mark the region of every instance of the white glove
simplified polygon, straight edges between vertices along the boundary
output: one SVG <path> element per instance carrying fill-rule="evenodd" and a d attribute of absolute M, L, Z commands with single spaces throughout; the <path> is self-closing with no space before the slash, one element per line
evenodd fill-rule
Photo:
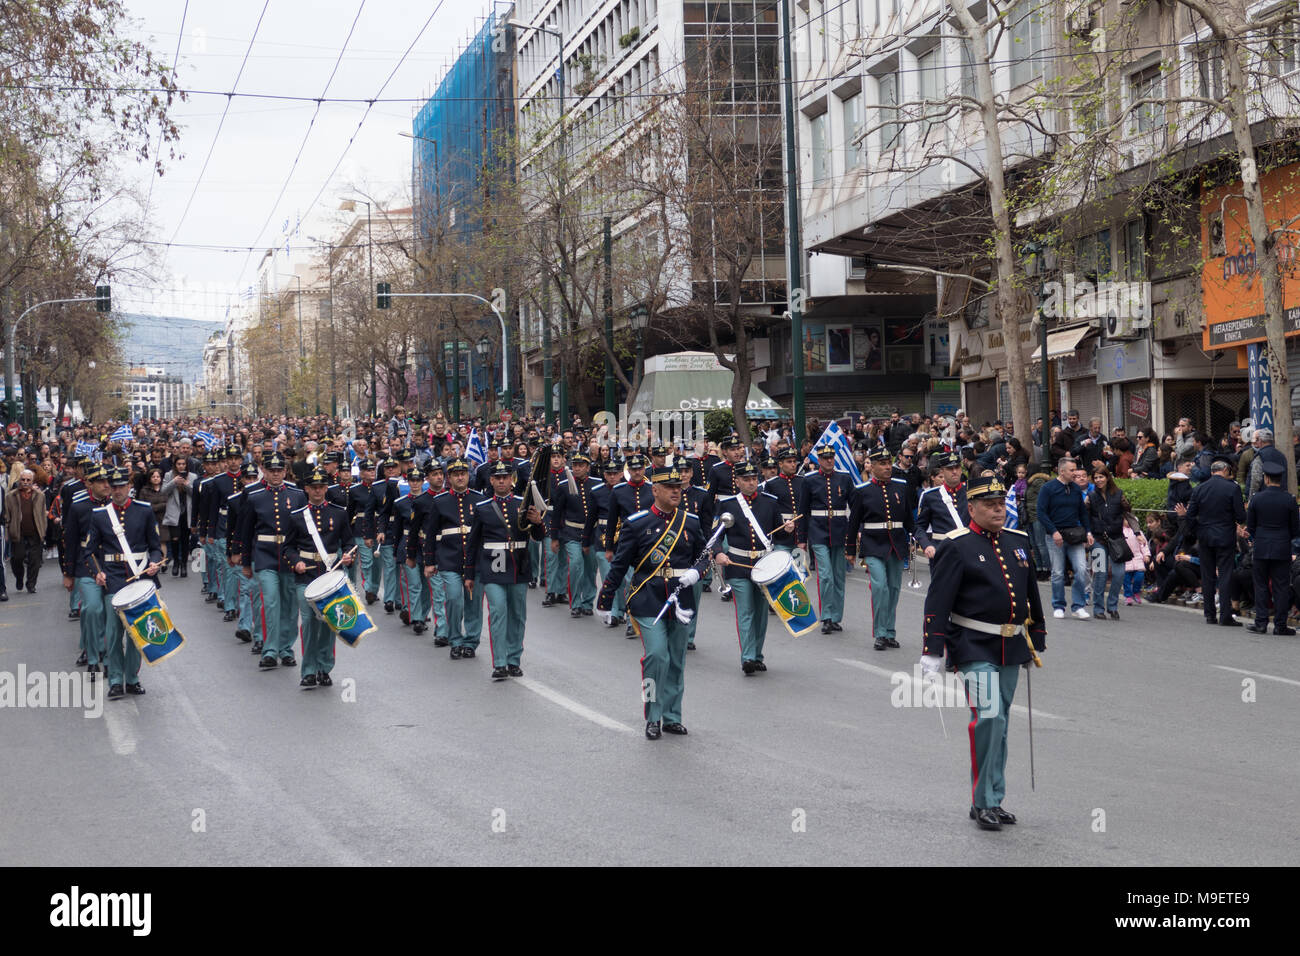
<path fill-rule="evenodd" d="M 934 675 L 938 676 L 942 674 L 944 667 L 944 657 L 925 655 L 921 657 L 920 662 L 923 678 L 930 675 Z"/>
<path fill-rule="evenodd" d="M 692 567 L 678 577 L 679 584 L 684 588 L 691 587 L 701 579 L 700 572 Z"/>

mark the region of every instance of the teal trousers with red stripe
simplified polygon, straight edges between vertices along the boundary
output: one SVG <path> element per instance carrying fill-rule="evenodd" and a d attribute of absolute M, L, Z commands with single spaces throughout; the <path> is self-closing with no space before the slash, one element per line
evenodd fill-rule
<path fill-rule="evenodd" d="M 1005 793 L 1005 769 L 1007 757 L 1008 718 L 1018 681 L 1020 665 L 1001 666 L 982 661 L 959 665 L 958 670 L 962 673 L 972 717 L 969 727 L 971 750 L 972 806 L 982 810 L 1001 806 Z"/>

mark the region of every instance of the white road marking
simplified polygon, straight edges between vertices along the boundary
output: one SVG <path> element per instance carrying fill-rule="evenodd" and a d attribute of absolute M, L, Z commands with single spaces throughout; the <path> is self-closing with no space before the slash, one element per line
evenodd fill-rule
<path fill-rule="evenodd" d="M 635 729 L 586 706 L 533 679 L 523 677 L 513 679 L 514 682 L 581 717 L 607 729 L 628 733 L 638 733 Z"/>
<path fill-rule="evenodd" d="M 108 731 L 111 745 L 115 753 L 122 756 L 127 756 L 136 752 L 136 740 L 135 727 L 139 712 L 136 702 L 132 700 L 105 700 L 103 718 Z"/>
<path fill-rule="evenodd" d="M 892 680 L 896 673 L 905 673 L 910 677 L 914 690 L 919 694 L 925 687 L 912 670 L 889 669 L 854 659 L 834 659 L 839 663 L 888 678 Z M 1067 717 L 1035 709 L 1034 716 L 1056 720 L 1067 720 Z M 1012 712 L 1027 717 L 1028 708 L 1018 704 L 1012 704 L 1011 708 Z M 957 709 L 968 710 L 964 705 L 956 705 Z"/>
<path fill-rule="evenodd" d="M 1215 668 L 1231 672 L 1245 675 L 1279 682 L 1296 686 L 1300 686 L 1300 680 L 1296 680 L 1262 673 L 1220 665 L 1211 665 Z"/>

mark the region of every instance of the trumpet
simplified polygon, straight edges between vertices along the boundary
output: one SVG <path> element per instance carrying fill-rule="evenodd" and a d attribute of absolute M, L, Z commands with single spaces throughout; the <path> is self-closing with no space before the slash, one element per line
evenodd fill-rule
<path fill-rule="evenodd" d="M 917 552 L 914 542 L 909 553 L 909 569 L 911 579 L 908 584 L 909 589 L 921 589 L 923 586 L 917 576 L 915 569 L 915 563 Z"/>

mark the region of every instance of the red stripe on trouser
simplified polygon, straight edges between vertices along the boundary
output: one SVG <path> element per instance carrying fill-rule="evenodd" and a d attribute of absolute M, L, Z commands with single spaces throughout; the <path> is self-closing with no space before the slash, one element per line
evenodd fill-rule
<path fill-rule="evenodd" d="M 976 707 L 970 703 L 970 686 L 963 681 L 965 691 L 972 714 L 972 718 L 968 726 L 968 731 L 970 743 L 970 751 L 972 774 L 971 797 L 971 805 L 975 806 L 975 793 L 978 785 L 979 773 L 974 736 L 975 729 L 978 721 L 978 712 Z"/>

